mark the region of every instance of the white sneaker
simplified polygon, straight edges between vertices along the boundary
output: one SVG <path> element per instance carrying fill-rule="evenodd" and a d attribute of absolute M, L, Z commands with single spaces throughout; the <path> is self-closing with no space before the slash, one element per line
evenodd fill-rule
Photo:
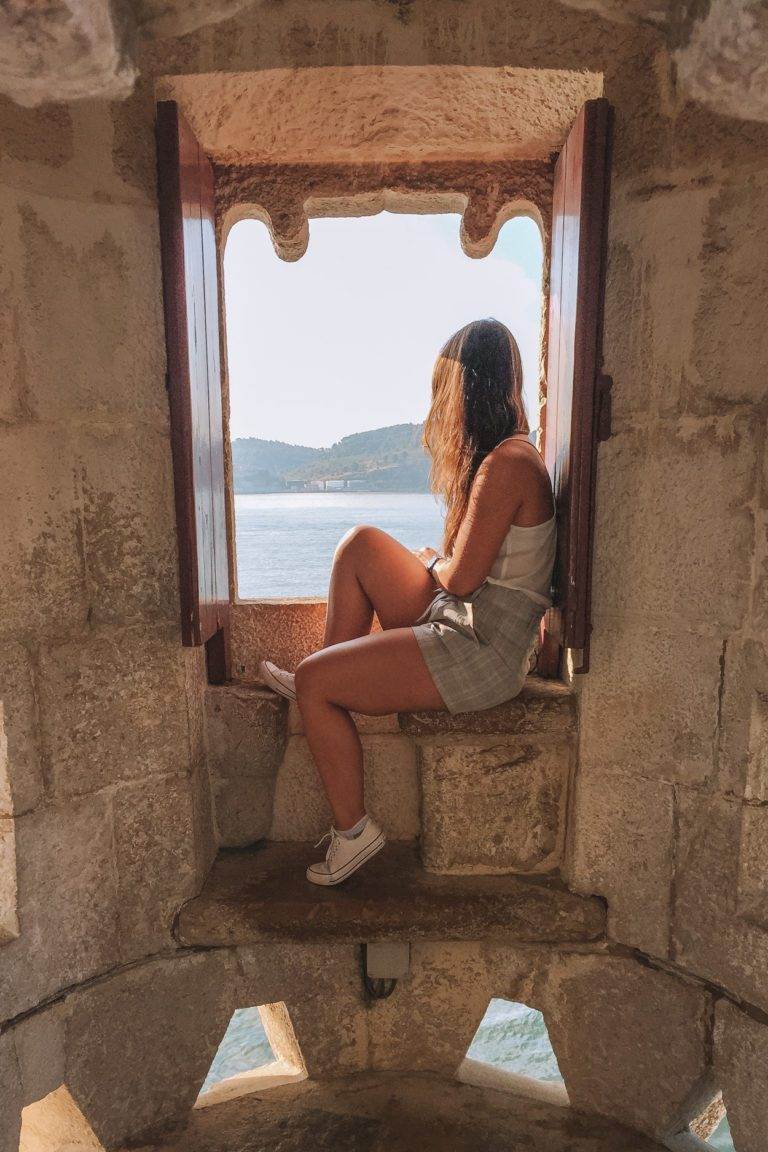
<path fill-rule="evenodd" d="M 269 688 L 285 698 L 295 702 L 297 698 L 295 687 L 295 675 L 279 668 L 270 661 L 262 660 L 259 664 L 259 674 L 261 679 Z"/>
<path fill-rule="evenodd" d="M 325 861 L 309 866 L 306 873 L 307 879 L 312 883 L 324 886 L 330 886 L 338 884 L 350 876 L 384 847 L 385 838 L 381 828 L 370 818 L 363 831 L 353 839 L 342 837 L 334 827 L 321 840 L 316 847 L 320 847 L 326 839 L 331 838 Z"/>

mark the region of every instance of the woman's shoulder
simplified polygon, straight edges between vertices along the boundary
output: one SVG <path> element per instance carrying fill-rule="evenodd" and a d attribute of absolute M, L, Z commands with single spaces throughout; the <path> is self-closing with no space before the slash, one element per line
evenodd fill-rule
<path fill-rule="evenodd" d="M 539 472 L 545 467 L 542 457 L 535 445 L 525 436 L 516 436 L 504 440 L 500 443 L 488 454 L 483 462 L 484 466 L 491 470 L 517 473 L 533 471 Z"/>

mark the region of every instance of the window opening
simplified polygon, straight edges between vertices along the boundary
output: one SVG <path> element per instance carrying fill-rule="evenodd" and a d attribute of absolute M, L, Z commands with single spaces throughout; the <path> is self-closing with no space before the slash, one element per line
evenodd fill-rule
<path fill-rule="evenodd" d="M 260 1091 L 305 1078 L 306 1073 L 285 1004 L 279 1003 L 235 1010 L 229 1023 L 199 1094 L 195 1107 L 205 1107 L 220 1103 L 254 1091 Z"/>
<path fill-rule="evenodd" d="M 568 1107 L 569 1100 L 542 1014 L 524 1004 L 494 997 L 489 1005 L 457 1074 L 458 1080 L 477 1086 L 515 1094 L 560 1107 Z"/>
<path fill-rule="evenodd" d="M 504 223 L 491 255 L 478 260 L 465 256 L 459 242 L 460 217 L 456 214 L 415 216 L 384 213 L 372 217 L 312 220 L 309 250 L 298 262 L 288 263 L 276 257 L 266 225 L 256 220 L 239 221 L 229 233 L 224 258 L 225 297 L 236 538 L 238 596 L 243 599 L 325 596 L 333 552 L 341 536 L 356 523 L 379 525 L 411 548 L 442 543 L 442 512 L 428 490 L 429 462 L 421 447 L 421 424 L 429 407 L 432 364 L 442 344 L 458 327 L 481 316 L 494 316 L 511 327 L 522 352 L 526 409 L 533 434 L 538 429 L 543 253 L 540 230 L 534 219 L 519 217 Z"/>

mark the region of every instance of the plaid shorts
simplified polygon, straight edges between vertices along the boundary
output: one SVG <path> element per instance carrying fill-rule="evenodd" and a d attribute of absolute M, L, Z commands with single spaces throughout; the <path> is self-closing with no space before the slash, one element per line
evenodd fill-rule
<path fill-rule="evenodd" d="M 540 623 L 545 609 L 519 590 L 485 583 L 465 601 L 442 590 L 437 593 L 426 612 L 412 628 L 430 673 L 447 709 L 453 714 L 490 708 L 515 697 L 523 686 L 531 654 L 538 640 Z"/>

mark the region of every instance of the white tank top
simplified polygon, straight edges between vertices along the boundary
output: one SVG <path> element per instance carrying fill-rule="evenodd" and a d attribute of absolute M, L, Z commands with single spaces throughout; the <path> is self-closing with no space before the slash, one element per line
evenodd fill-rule
<path fill-rule="evenodd" d="M 554 514 L 550 519 L 537 525 L 528 527 L 511 525 L 487 578 L 488 582 L 521 591 L 537 603 L 545 607 L 551 606 L 551 585 L 556 545 L 556 517 Z"/>

